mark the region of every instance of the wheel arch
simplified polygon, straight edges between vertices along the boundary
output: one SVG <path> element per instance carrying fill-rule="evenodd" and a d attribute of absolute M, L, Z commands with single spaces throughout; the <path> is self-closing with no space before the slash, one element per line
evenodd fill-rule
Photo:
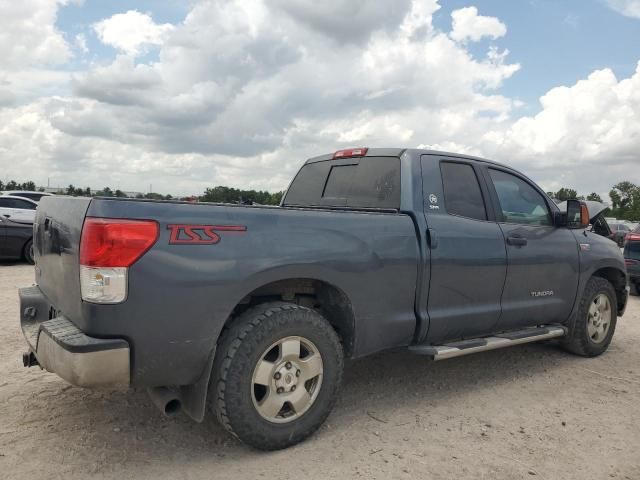
<path fill-rule="evenodd" d="M 328 281 L 309 277 L 297 277 L 274 280 L 254 288 L 236 304 L 221 330 L 220 337 L 239 315 L 249 308 L 259 304 L 276 300 L 289 302 L 315 309 L 321 312 L 337 333 L 341 341 L 345 356 L 349 357 L 354 353 L 356 332 L 355 325 L 355 316 L 352 303 L 344 291 Z"/>
<path fill-rule="evenodd" d="M 593 272 L 592 277 L 598 277 L 606 280 L 611 283 L 616 293 L 617 307 L 618 314 L 624 310 L 626 304 L 627 298 L 626 285 L 627 287 L 627 274 L 623 271 L 615 267 L 607 266 L 608 267 L 603 267 Z"/>

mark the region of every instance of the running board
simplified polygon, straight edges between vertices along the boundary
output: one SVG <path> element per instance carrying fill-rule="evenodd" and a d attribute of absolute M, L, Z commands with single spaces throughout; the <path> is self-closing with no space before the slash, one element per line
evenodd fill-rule
<path fill-rule="evenodd" d="M 541 327 L 531 328 L 515 331 L 507 332 L 488 337 L 478 338 L 449 343 L 447 344 L 434 346 L 430 345 L 418 345 L 410 346 L 409 349 L 412 353 L 428 356 L 436 361 L 470 354 L 485 351 L 508 347 L 521 344 L 561 337 L 566 334 L 566 328 L 559 326 Z"/>

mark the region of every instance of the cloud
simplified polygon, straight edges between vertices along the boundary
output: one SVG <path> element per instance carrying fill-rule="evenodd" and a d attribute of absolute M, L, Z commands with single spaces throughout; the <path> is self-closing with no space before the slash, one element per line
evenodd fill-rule
<path fill-rule="evenodd" d="M 141 13 L 135 10 L 130 10 L 122 14 L 116 14 L 108 18 L 95 23 L 93 27 L 98 37 L 103 43 L 111 46 L 127 54 L 136 55 L 141 53 L 150 46 L 158 46 L 163 44 L 167 36 L 173 29 L 173 25 L 169 24 L 155 24 L 150 15 Z"/>
<path fill-rule="evenodd" d="M 471 6 L 456 10 L 451 13 L 452 21 L 452 25 L 451 38 L 459 42 L 472 41 L 476 42 L 485 37 L 489 37 L 495 39 L 504 36 L 507 30 L 505 25 L 498 19 L 493 17 L 478 15 L 478 11 L 476 7 Z"/>
<path fill-rule="evenodd" d="M 610 8 L 625 16 L 635 18 L 640 18 L 640 0 L 606 0 L 606 1 Z"/>
<path fill-rule="evenodd" d="M 202 0 L 195 3 L 182 22 L 157 26 L 149 15 L 131 11 L 98 22 L 100 39 L 118 50 L 115 57 L 85 64 L 75 73 L 42 64 L 35 75 L 23 66 L 0 79 L 0 159 L 4 175 L 45 183 L 48 176 L 53 183 L 140 190 L 152 182 L 156 190 L 174 194 L 196 193 L 213 184 L 276 190 L 284 188 L 306 157 L 348 146 L 420 146 L 483 155 L 517 166 L 550 189 L 567 184 L 585 191 L 605 192 L 622 177 L 640 183 L 639 170 L 630 168 L 640 147 L 640 73 L 618 80 L 610 70 L 599 70 L 574 85 L 553 88 L 542 97 L 537 115 L 523 116 L 520 102 L 501 93 L 505 81 L 518 74 L 521 65 L 511 60 L 508 50 L 491 46 L 482 54 L 468 43 L 506 35 L 506 27 L 498 18 L 481 16 L 474 6 L 454 11 L 451 31 L 437 27 L 432 20 L 440 6 L 437 0 L 416 0 L 357 3 L 330 1 L 308 10 L 309 0 Z M 152 60 L 140 55 L 152 46 L 158 49 Z M 49 17 L 55 34 L 55 9 L 48 3 Z M 83 50 L 81 38 L 75 41 L 77 53 Z"/>
<path fill-rule="evenodd" d="M 640 148 L 640 62 L 631 77 L 619 81 L 610 69 L 596 70 L 585 79 L 569 87 L 557 87 L 550 90 L 540 99 L 542 110 L 534 116 L 521 117 L 506 129 L 488 131 L 479 143 L 484 153 L 525 169 L 550 188 L 563 184 L 582 185 L 584 190 L 606 193 L 613 184 L 625 178 L 638 183 L 638 152 Z"/>
<path fill-rule="evenodd" d="M 59 65 L 68 61 L 72 56 L 71 49 L 55 25 L 56 15 L 58 7 L 69 2 L 62 0 L 22 0 L 18 2 L 6 1 L 0 2 L 0 18 L 2 18 L 2 29 L 0 29 L 0 69 L 7 71 L 22 69 L 36 65 L 40 66 Z"/>

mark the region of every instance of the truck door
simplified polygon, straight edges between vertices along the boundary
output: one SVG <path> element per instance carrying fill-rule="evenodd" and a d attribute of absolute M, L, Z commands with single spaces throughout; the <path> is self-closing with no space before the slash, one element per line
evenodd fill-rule
<path fill-rule="evenodd" d="M 579 271 L 579 257 L 577 241 L 570 229 L 553 226 L 552 212 L 545 196 L 528 180 L 512 171 L 495 167 L 488 167 L 484 170 L 494 202 L 506 246 L 508 265 L 505 285 L 502 297 L 502 314 L 498 327 L 501 331 L 545 323 L 564 322 L 571 312 L 577 291 Z"/>
<path fill-rule="evenodd" d="M 421 159 L 424 207 L 430 256 L 426 261 L 430 263 L 430 282 L 428 296 L 429 329 L 427 333 L 427 342 L 435 344 L 462 338 L 485 335 L 493 331 L 499 319 L 501 311 L 500 300 L 506 274 L 506 254 L 502 232 L 495 220 L 489 197 L 489 193 L 476 162 L 432 155 L 423 155 Z"/>

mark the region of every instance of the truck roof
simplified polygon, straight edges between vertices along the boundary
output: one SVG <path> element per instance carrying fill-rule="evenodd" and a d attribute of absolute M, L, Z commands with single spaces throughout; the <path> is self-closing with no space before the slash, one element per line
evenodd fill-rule
<path fill-rule="evenodd" d="M 451 152 L 428 149 L 412 148 L 368 148 L 365 157 L 398 157 L 407 152 L 411 152 L 420 155 L 435 155 L 466 159 L 483 162 L 510 168 L 506 165 L 480 157 L 470 155 Z M 310 158 L 304 163 L 307 164 L 330 160 L 334 159 L 335 151 Z"/>

